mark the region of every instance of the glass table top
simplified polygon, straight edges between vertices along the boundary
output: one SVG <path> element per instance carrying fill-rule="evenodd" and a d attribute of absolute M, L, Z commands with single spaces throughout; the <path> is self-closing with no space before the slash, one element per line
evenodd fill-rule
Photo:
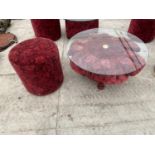
<path fill-rule="evenodd" d="M 69 42 L 66 50 L 68 51 L 68 55 L 71 62 L 72 62 L 82 69 L 90 72 L 93 73 L 101 75 L 121 75 L 131 73 L 138 70 L 145 66 L 147 59 L 148 55 L 148 51 L 145 45 L 142 40 L 131 34 L 123 31 L 114 29 L 110 29 L 96 28 L 97 29 L 92 29 L 84 31 L 81 32 L 72 37 Z"/>

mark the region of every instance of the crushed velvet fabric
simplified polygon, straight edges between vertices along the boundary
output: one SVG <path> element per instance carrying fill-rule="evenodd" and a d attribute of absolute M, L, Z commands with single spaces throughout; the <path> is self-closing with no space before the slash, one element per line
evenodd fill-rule
<path fill-rule="evenodd" d="M 54 41 L 58 40 L 61 36 L 61 32 L 60 23 L 59 19 L 31 19 L 31 24 L 32 22 L 33 29 L 35 33 L 36 37 L 42 37 L 54 40 Z"/>
<path fill-rule="evenodd" d="M 80 21 L 68 20 L 64 21 L 66 22 L 66 34 L 68 39 L 75 35 L 76 34 L 82 31 L 89 29 L 98 28 L 99 24 L 99 20 L 97 19 L 93 20 L 87 21 Z"/>
<path fill-rule="evenodd" d="M 128 31 L 128 32 L 133 34 L 140 38 L 142 40 L 146 43 L 152 41 L 154 39 L 155 33 L 155 20 L 153 19 L 132 19 L 130 23 L 130 25 Z"/>
<path fill-rule="evenodd" d="M 61 85 L 63 81 L 63 74 L 60 62 L 59 54 L 58 49 L 56 45 L 52 40 L 44 38 L 36 38 L 34 39 L 27 40 L 23 42 L 22 42 L 14 47 L 10 52 L 9 54 L 9 58 L 10 62 L 18 75 L 26 88 L 30 93 L 37 95 L 45 95 L 53 92 L 58 89 Z"/>

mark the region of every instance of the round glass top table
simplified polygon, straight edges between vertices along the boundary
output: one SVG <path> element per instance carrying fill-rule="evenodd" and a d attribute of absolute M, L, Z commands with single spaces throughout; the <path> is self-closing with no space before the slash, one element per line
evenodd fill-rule
<path fill-rule="evenodd" d="M 119 84 L 127 80 L 129 76 L 134 76 L 142 70 L 146 64 L 147 59 L 148 55 L 148 51 L 145 45 L 142 40 L 131 34 L 123 31 L 114 29 L 110 29 L 96 28 L 97 29 L 92 29 L 80 32 L 71 38 L 68 44 L 67 49 L 71 67 L 77 72 L 91 79 L 97 81 L 99 89 L 103 89 L 106 84 Z"/>

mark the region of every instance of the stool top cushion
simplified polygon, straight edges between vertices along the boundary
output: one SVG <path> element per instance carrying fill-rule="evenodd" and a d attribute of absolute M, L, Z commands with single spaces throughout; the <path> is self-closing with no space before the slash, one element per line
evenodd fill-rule
<path fill-rule="evenodd" d="M 37 64 L 41 64 L 45 62 L 46 60 L 47 59 L 57 55 L 58 57 L 57 51 L 58 53 L 58 49 L 56 45 L 53 41 L 49 39 L 43 38 L 39 37 L 41 38 L 36 38 L 27 40 L 20 43 L 12 49 L 10 54 L 9 57 L 11 61 L 17 64 L 24 65 Z"/>

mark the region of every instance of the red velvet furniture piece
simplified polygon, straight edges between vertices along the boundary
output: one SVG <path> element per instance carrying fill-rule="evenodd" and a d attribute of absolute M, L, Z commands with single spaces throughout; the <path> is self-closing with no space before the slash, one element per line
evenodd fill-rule
<path fill-rule="evenodd" d="M 152 41 L 154 39 L 155 35 L 155 20 L 153 19 L 132 19 L 130 23 L 130 25 L 128 31 L 128 32 L 133 34 L 140 38 L 142 40 L 146 43 Z"/>
<path fill-rule="evenodd" d="M 99 24 L 99 20 L 97 19 L 92 20 L 94 19 L 85 20 L 83 19 L 79 20 L 81 19 L 75 20 L 72 19 L 68 20 L 70 19 L 66 20 L 66 31 L 67 37 L 68 39 L 75 35 L 76 34 L 82 31 L 89 29 L 98 28 Z"/>
<path fill-rule="evenodd" d="M 147 55 L 148 57 L 148 52 L 146 47 L 142 41 L 136 37 L 128 33 L 121 31 L 115 30 L 94 29 L 85 31 L 79 33 L 72 38 L 69 43 L 67 47 L 68 55 L 70 60 L 70 64 L 73 70 L 80 74 L 89 78 L 97 82 L 99 89 L 103 89 L 105 85 L 110 84 L 119 84 L 127 81 L 129 76 L 134 76 L 138 74 L 142 70 L 146 63 Z"/>
<path fill-rule="evenodd" d="M 42 37 L 54 40 L 54 41 L 58 40 L 61 36 L 61 32 L 60 23 L 59 19 L 32 19 L 31 21 L 36 37 Z"/>
<path fill-rule="evenodd" d="M 22 42 L 17 45 L 11 50 L 9 54 L 9 58 L 10 62 L 18 75 L 26 88 L 30 93 L 37 95 L 45 95 L 53 92 L 58 89 L 61 85 L 63 81 L 63 74 L 60 62 L 59 54 L 58 49 L 56 45 L 52 40 L 44 38 L 37 38 L 33 39 L 30 39 Z"/>

